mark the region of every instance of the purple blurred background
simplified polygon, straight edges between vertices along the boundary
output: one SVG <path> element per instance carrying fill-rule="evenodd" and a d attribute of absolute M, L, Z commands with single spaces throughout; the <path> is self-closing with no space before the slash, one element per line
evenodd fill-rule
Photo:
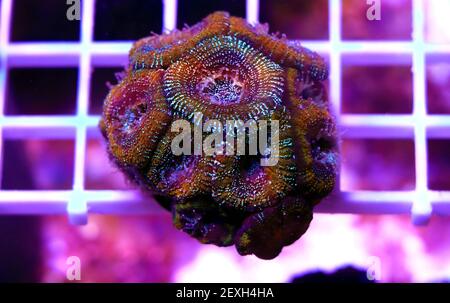
<path fill-rule="evenodd" d="M 70 225 L 65 216 L 0 216 L 0 281 L 66 282 L 67 256 L 78 256 L 82 263 L 82 282 L 287 282 L 295 276 L 319 270 L 331 272 L 349 264 L 364 271 L 373 264 L 374 258 L 379 261 L 382 282 L 405 282 L 448 281 L 450 277 L 450 219 L 434 215 L 427 226 L 413 226 L 409 215 L 316 214 L 309 230 L 299 241 L 284 250 L 278 258 L 270 261 L 260 260 L 253 256 L 241 257 L 231 248 L 219 248 L 202 244 L 172 227 L 170 215 L 162 211 L 151 215 L 128 216 L 90 215 L 88 224 L 84 226 Z M 341 190 L 385 190 L 406 191 L 415 189 L 414 141 L 406 139 L 343 139 L 342 144 Z M 4 138 L 3 143 L 3 167 L 0 189 L 9 190 L 71 190 L 74 176 L 74 139 L 26 139 Z M 344 65 L 342 69 L 342 114 L 411 114 L 413 109 L 413 84 L 411 64 L 393 65 Z M 8 69 L 4 112 L 5 116 L 22 115 L 70 115 L 75 113 L 78 75 L 77 67 L 41 67 L 12 67 Z M 94 41 L 113 41 L 134 40 L 155 32 L 162 32 L 162 1 L 141 1 L 97 0 L 95 10 Z M 80 21 L 67 21 L 65 1 L 53 0 L 40 1 L 14 0 L 12 10 L 10 40 L 15 43 L 37 41 L 80 41 Z M 366 0 L 344 0 L 342 8 L 342 40 L 411 41 L 412 0 L 381 0 L 382 20 L 374 22 L 366 19 Z M 291 39 L 324 41 L 329 39 L 328 20 L 328 0 L 303 1 L 297 0 L 260 0 L 260 22 L 269 22 L 271 31 L 284 33 Z M 102 139 L 88 139 L 85 156 L 85 189 L 133 189 L 109 162 Z M 426 61 L 427 113 L 433 115 L 450 114 L 450 60 L 444 59 Z M 194 23 L 212 11 L 225 9 L 234 15 L 246 17 L 245 0 L 178 0 L 177 26 Z M 428 139 L 428 188 L 450 191 L 450 139 Z M 450 1 L 444 0 L 426 1 L 425 39 L 428 43 L 450 44 Z M 89 96 L 89 115 L 100 115 L 103 100 L 108 91 L 107 83 L 117 83 L 115 75 L 122 67 L 93 67 Z"/>

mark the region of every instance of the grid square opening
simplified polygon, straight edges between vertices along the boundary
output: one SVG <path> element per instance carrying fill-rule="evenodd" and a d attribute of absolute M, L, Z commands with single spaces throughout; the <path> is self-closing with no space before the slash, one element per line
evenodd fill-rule
<path fill-rule="evenodd" d="M 24 41 L 76 41 L 80 39 L 80 20 L 69 20 L 67 17 L 67 11 L 70 6 L 65 1 L 57 0 L 46 0 L 44 4 L 43 1 L 29 0 L 14 0 L 12 10 L 11 41 L 15 42 Z"/>
<path fill-rule="evenodd" d="M 3 162 L 2 189 L 11 190 L 66 190 L 71 189 L 73 184 L 74 144 L 74 140 L 52 140 L 30 139 L 6 139 L 3 143 Z"/>
<path fill-rule="evenodd" d="M 104 40 L 136 40 L 148 36 L 153 32 L 160 33 L 162 29 L 162 17 L 163 9 L 161 0 L 150 0 L 146 1 L 136 0 L 97 0 L 95 8 L 94 39 L 99 41 Z"/>
<path fill-rule="evenodd" d="M 309 40 L 328 39 L 328 0 L 302 1 L 296 1 L 294 6 L 292 1 L 260 0 L 260 23 L 269 23 L 270 32 L 278 32 L 285 35 L 290 39 L 304 39 Z"/>
<path fill-rule="evenodd" d="M 87 140 L 85 160 L 85 181 L 84 187 L 88 190 L 119 190 L 132 189 L 133 187 L 123 174 L 118 168 L 116 168 L 109 158 L 106 151 L 106 144 L 102 138 L 92 138 Z"/>
<path fill-rule="evenodd" d="M 413 106 L 412 77 L 411 66 L 397 65 L 383 65 L 375 66 L 372 65 L 368 66 L 344 66 L 342 74 L 342 112 L 356 114 L 383 114 L 387 113 L 392 114 L 407 114 L 412 113 Z M 396 83 L 396 85 L 391 84 Z"/>
<path fill-rule="evenodd" d="M 443 61 L 429 63 L 427 59 L 426 76 L 426 82 L 427 104 L 427 112 L 430 114 L 450 114 L 450 63 Z"/>
<path fill-rule="evenodd" d="M 415 189 L 415 175 L 414 140 L 396 139 L 344 139 L 341 148 L 341 189 L 346 191 L 349 190 L 370 190 L 381 191 L 398 190 L 403 191 Z"/>
<path fill-rule="evenodd" d="M 372 1 L 380 3 L 380 20 L 369 20 L 368 16 L 368 11 L 374 4 L 367 4 L 367 1 L 355 0 L 346 0 L 342 2 L 342 40 L 412 40 L 412 0 L 384 1 Z"/>
<path fill-rule="evenodd" d="M 5 107 L 5 115 L 50 115 L 71 114 L 75 113 L 77 93 L 77 88 L 78 72 L 76 68 L 13 68 L 8 71 L 7 95 Z"/>
<path fill-rule="evenodd" d="M 430 43 L 439 44 L 446 44 L 450 43 L 450 33 L 448 30 L 448 13 L 450 10 L 450 1 L 434 0 L 426 0 L 426 6 L 424 11 L 425 17 L 425 40 Z"/>
<path fill-rule="evenodd" d="M 228 11 L 231 15 L 246 18 L 246 1 L 238 0 L 216 0 L 212 1 L 208 0 L 198 0 L 194 1 L 188 0 L 178 0 L 177 21 L 177 27 L 182 28 L 185 24 L 189 25 L 193 25 L 201 20 L 209 14 L 218 11 Z"/>
<path fill-rule="evenodd" d="M 428 142 L 428 185 L 429 189 L 434 190 L 450 190 L 450 164 L 449 160 L 450 154 L 450 139 L 429 139 Z"/>

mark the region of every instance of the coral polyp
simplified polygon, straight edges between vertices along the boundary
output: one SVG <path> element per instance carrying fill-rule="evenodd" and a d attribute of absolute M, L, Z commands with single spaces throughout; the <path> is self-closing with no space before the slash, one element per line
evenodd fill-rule
<path fill-rule="evenodd" d="M 281 98 L 283 85 L 282 68 L 244 41 L 233 36 L 214 36 L 201 41 L 180 60 L 173 64 L 167 69 L 164 86 L 170 105 L 186 118 L 192 118 L 195 112 L 200 112 L 208 118 L 231 119 L 256 119 L 261 115 L 267 115 L 269 109 L 281 103 Z"/>
<path fill-rule="evenodd" d="M 335 183 L 338 160 L 336 129 L 323 82 L 328 76 L 327 66 L 319 55 L 297 44 L 291 44 L 286 37 L 269 34 L 267 25 L 251 25 L 241 18 L 233 17 L 224 11 L 210 14 L 196 25 L 161 35 L 154 35 L 137 41 L 130 50 L 129 63 L 120 82 L 112 88 L 105 101 L 100 128 L 106 140 L 111 160 L 140 188 L 153 194 L 163 207 L 172 212 L 174 225 L 202 242 L 223 246 L 235 245 L 241 255 L 253 254 L 264 259 L 276 258 L 284 246 L 292 244 L 304 234 L 312 219 L 313 207 L 331 192 Z M 191 126 L 182 136 L 175 126 L 181 119 Z M 173 152 L 181 135 L 183 140 L 183 153 Z M 209 145 L 214 146 L 212 154 L 207 152 Z M 193 146 L 184 146 L 187 141 Z"/>

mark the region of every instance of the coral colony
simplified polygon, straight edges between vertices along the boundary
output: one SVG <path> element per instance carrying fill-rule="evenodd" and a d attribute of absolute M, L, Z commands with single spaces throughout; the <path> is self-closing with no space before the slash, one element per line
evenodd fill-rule
<path fill-rule="evenodd" d="M 312 208 L 334 188 L 338 160 L 335 123 L 330 113 L 326 92 L 322 83 L 328 76 L 326 65 L 319 55 L 298 45 L 289 44 L 285 37 L 269 34 L 267 25 L 248 25 L 245 20 L 221 11 L 210 15 L 194 26 L 162 35 L 154 35 L 137 41 L 130 52 L 130 62 L 120 83 L 112 88 L 105 102 L 100 128 L 108 144 L 108 151 L 115 164 L 135 183 L 146 192 L 151 192 L 159 203 L 173 214 L 174 225 L 202 242 L 223 246 L 235 245 L 241 255 L 253 254 L 262 259 L 274 259 L 285 246 L 292 244 L 306 231 L 312 218 Z"/>

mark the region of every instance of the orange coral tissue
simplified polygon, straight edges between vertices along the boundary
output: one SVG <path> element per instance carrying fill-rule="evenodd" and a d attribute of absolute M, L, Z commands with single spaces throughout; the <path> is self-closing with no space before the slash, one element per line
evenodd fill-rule
<path fill-rule="evenodd" d="M 334 188 L 338 159 L 335 121 L 330 113 L 326 91 L 322 82 L 327 79 L 327 66 L 319 55 L 285 38 L 269 34 L 266 26 L 258 24 L 253 26 L 224 12 L 218 12 L 210 15 L 194 26 L 166 34 L 149 36 L 136 42 L 130 52 L 130 60 L 122 80 L 112 88 L 105 101 L 100 127 L 106 141 L 111 159 L 131 180 L 144 190 L 153 193 L 158 202 L 172 213 L 174 225 L 202 242 L 223 246 L 235 245 L 241 255 L 253 254 L 264 259 L 272 259 L 280 253 L 283 247 L 292 244 L 306 231 L 312 218 L 312 208 Z M 180 154 L 173 152 L 174 140 L 181 134 L 173 129 L 174 122 L 179 120 L 190 122 L 194 134 L 197 126 L 225 133 L 228 139 L 215 143 L 226 146 L 226 152 L 217 149 L 208 155 L 195 139 L 190 141 L 197 152 Z M 267 141 L 278 142 L 276 148 L 256 151 L 249 147 L 246 153 L 227 153 L 240 148 L 238 135 L 246 145 L 252 144 L 252 135 L 265 133 L 259 128 L 252 128 L 246 123 L 244 128 L 236 127 L 230 136 L 229 121 L 254 121 L 258 126 L 266 125 Z M 262 165 L 262 159 L 275 158 L 275 165 Z M 201 132 L 200 142 L 206 142 L 209 133 Z"/>

